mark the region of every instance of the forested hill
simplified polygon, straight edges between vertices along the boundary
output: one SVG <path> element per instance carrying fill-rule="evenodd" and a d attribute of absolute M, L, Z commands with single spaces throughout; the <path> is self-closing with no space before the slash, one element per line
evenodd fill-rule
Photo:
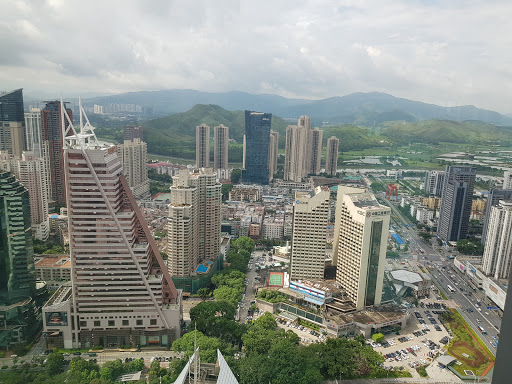
<path fill-rule="evenodd" d="M 171 115 L 166 117 L 147 121 L 143 123 L 144 129 L 144 139 L 148 144 L 148 152 L 155 154 L 159 154 L 193 159 L 195 156 L 195 127 L 202 124 L 205 124 L 211 127 L 210 133 L 213 139 L 213 127 L 222 124 L 229 127 L 229 137 L 241 145 L 243 138 L 245 127 L 245 120 L 244 111 L 228 111 L 216 105 L 206 105 L 198 104 L 188 111 Z M 280 133 L 280 140 L 283 144 L 287 123 L 282 119 L 276 116 L 272 116 L 272 129 Z M 229 159 L 232 161 L 241 161 L 241 159 Z"/>
<path fill-rule="evenodd" d="M 369 127 L 350 124 L 327 126 L 321 128 L 324 132 L 324 146 L 329 136 L 337 136 L 340 140 L 340 151 L 359 150 L 373 147 L 401 145 L 411 143 L 422 143 L 435 144 L 439 143 L 474 144 L 489 144 L 512 145 L 512 127 L 501 127 L 479 121 L 468 121 L 460 122 L 448 120 L 428 120 L 413 122 L 406 122 L 402 120 L 386 122 Z M 213 140 L 213 127 L 222 123 L 230 128 L 230 138 L 236 141 L 230 147 L 230 162 L 241 162 L 241 147 L 245 126 L 244 117 L 244 111 L 229 111 L 217 105 L 208 105 L 198 104 L 188 111 L 153 120 L 143 122 L 144 130 L 144 139 L 148 144 L 148 153 L 187 159 L 195 159 L 195 127 L 203 123 L 211 127 L 211 135 Z M 287 124 L 297 124 L 292 120 L 288 122 L 277 116 L 272 115 L 272 129 L 280 133 L 280 148 L 283 150 Z M 122 138 L 122 126 L 98 129 L 98 135 L 120 142 Z"/>

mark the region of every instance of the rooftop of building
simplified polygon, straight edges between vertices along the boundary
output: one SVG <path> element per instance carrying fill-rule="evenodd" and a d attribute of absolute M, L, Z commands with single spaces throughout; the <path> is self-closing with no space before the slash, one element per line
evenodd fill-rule
<path fill-rule="evenodd" d="M 295 283 L 304 284 L 304 285 L 313 287 L 320 290 L 329 291 L 333 293 L 337 292 L 341 292 L 341 290 L 335 280 L 293 280 L 290 282 Z"/>
<path fill-rule="evenodd" d="M 72 289 L 71 282 L 64 284 L 60 286 L 50 298 L 44 306 L 47 307 L 63 303 L 67 301 L 71 298 L 72 293 Z"/>
<path fill-rule="evenodd" d="M 397 307 L 380 307 L 378 308 L 369 308 L 365 310 L 348 313 L 343 313 L 330 309 L 326 310 L 324 315 L 325 319 L 332 323 L 339 325 L 348 324 L 356 322 L 362 324 L 380 324 L 400 319 L 404 316 L 404 312 Z"/>
<path fill-rule="evenodd" d="M 390 273 L 393 278 L 393 279 L 413 284 L 420 282 L 424 280 L 421 275 L 415 272 L 413 272 L 405 270 L 395 270 L 390 272 Z"/>
<path fill-rule="evenodd" d="M 364 192 L 360 193 L 354 193 L 348 194 L 354 205 L 355 206 L 362 209 L 373 209 L 382 208 L 382 207 L 377 200 L 373 194 L 369 192 Z"/>
<path fill-rule="evenodd" d="M 170 200 L 171 196 L 171 193 L 160 192 L 156 194 L 150 199 L 154 200 L 163 201 Z"/>
<path fill-rule="evenodd" d="M 44 255 L 36 259 L 35 264 L 34 262 L 36 268 L 53 268 L 51 267 L 60 268 L 70 268 L 71 266 L 70 260 L 70 256 L 66 254 L 60 255 Z"/>

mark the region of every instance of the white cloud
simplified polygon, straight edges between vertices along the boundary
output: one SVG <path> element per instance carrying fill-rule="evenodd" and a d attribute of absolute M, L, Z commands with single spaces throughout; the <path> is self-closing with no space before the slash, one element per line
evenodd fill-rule
<path fill-rule="evenodd" d="M 232 0 L 207 1 L 157 0 L 150 3 L 118 0 L 108 1 L 66 2 L 58 0 L 45 2 L 9 1 L 3 5 L 0 17 L 0 81 L 3 89 L 25 88 L 27 93 L 60 92 L 77 95 L 82 92 L 118 92 L 154 89 L 191 88 L 207 91 L 275 92 L 285 96 L 321 98 L 361 91 L 384 91 L 395 95 L 444 105 L 448 103 L 471 104 L 507 112 L 512 112 L 509 92 L 512 75 L 512 51 L 503 48 L 512 45 L 512 26 L 507 18 L 512 12 L 512 3 L 502 1 L 476 2 L 413 2 L 405 0 L 371 1 L 298 0 L 292 3 L 282 0 L 247 2 Z"/>
<path fill-rule="evenodd" d="M 370 46 L 369 45 L 366 49 L 367 52 L 370 57 L 375 57 L 380 56 L 381 52 L 378 48 Z"/>

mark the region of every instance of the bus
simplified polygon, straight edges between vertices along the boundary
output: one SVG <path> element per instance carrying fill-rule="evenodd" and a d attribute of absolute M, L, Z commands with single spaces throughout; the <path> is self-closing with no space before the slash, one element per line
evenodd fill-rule
<path fill-rule="evenodd" d="M 455 292 L 455 290 L 451 285 L 447 285 L 447 289 L 451 292 L 453 292 L 451 293 Z"/>
<path fill-rule="evenodd" d="M 478 328 L 480 332 L 484 335 L 488 334 L 487 333 L 483 327 L 479 325 L 478 324 Z"/>

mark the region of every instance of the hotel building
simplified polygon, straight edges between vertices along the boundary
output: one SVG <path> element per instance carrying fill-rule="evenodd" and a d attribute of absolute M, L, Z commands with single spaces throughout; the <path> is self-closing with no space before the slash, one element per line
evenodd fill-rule
<path fill-rule="evenodd" d="M 335 238 L 333 256 L 333 264 L 337 265 L 336 280 L 346 292 L 348 296 L 353 302 L 358 310 L 368 306 L 380 305 L 383 287 L 384 270 L 390 219 L 390 208 L 379 204 L 374 195 L 362 189 L 338 186 L 335 228 Z"/>

